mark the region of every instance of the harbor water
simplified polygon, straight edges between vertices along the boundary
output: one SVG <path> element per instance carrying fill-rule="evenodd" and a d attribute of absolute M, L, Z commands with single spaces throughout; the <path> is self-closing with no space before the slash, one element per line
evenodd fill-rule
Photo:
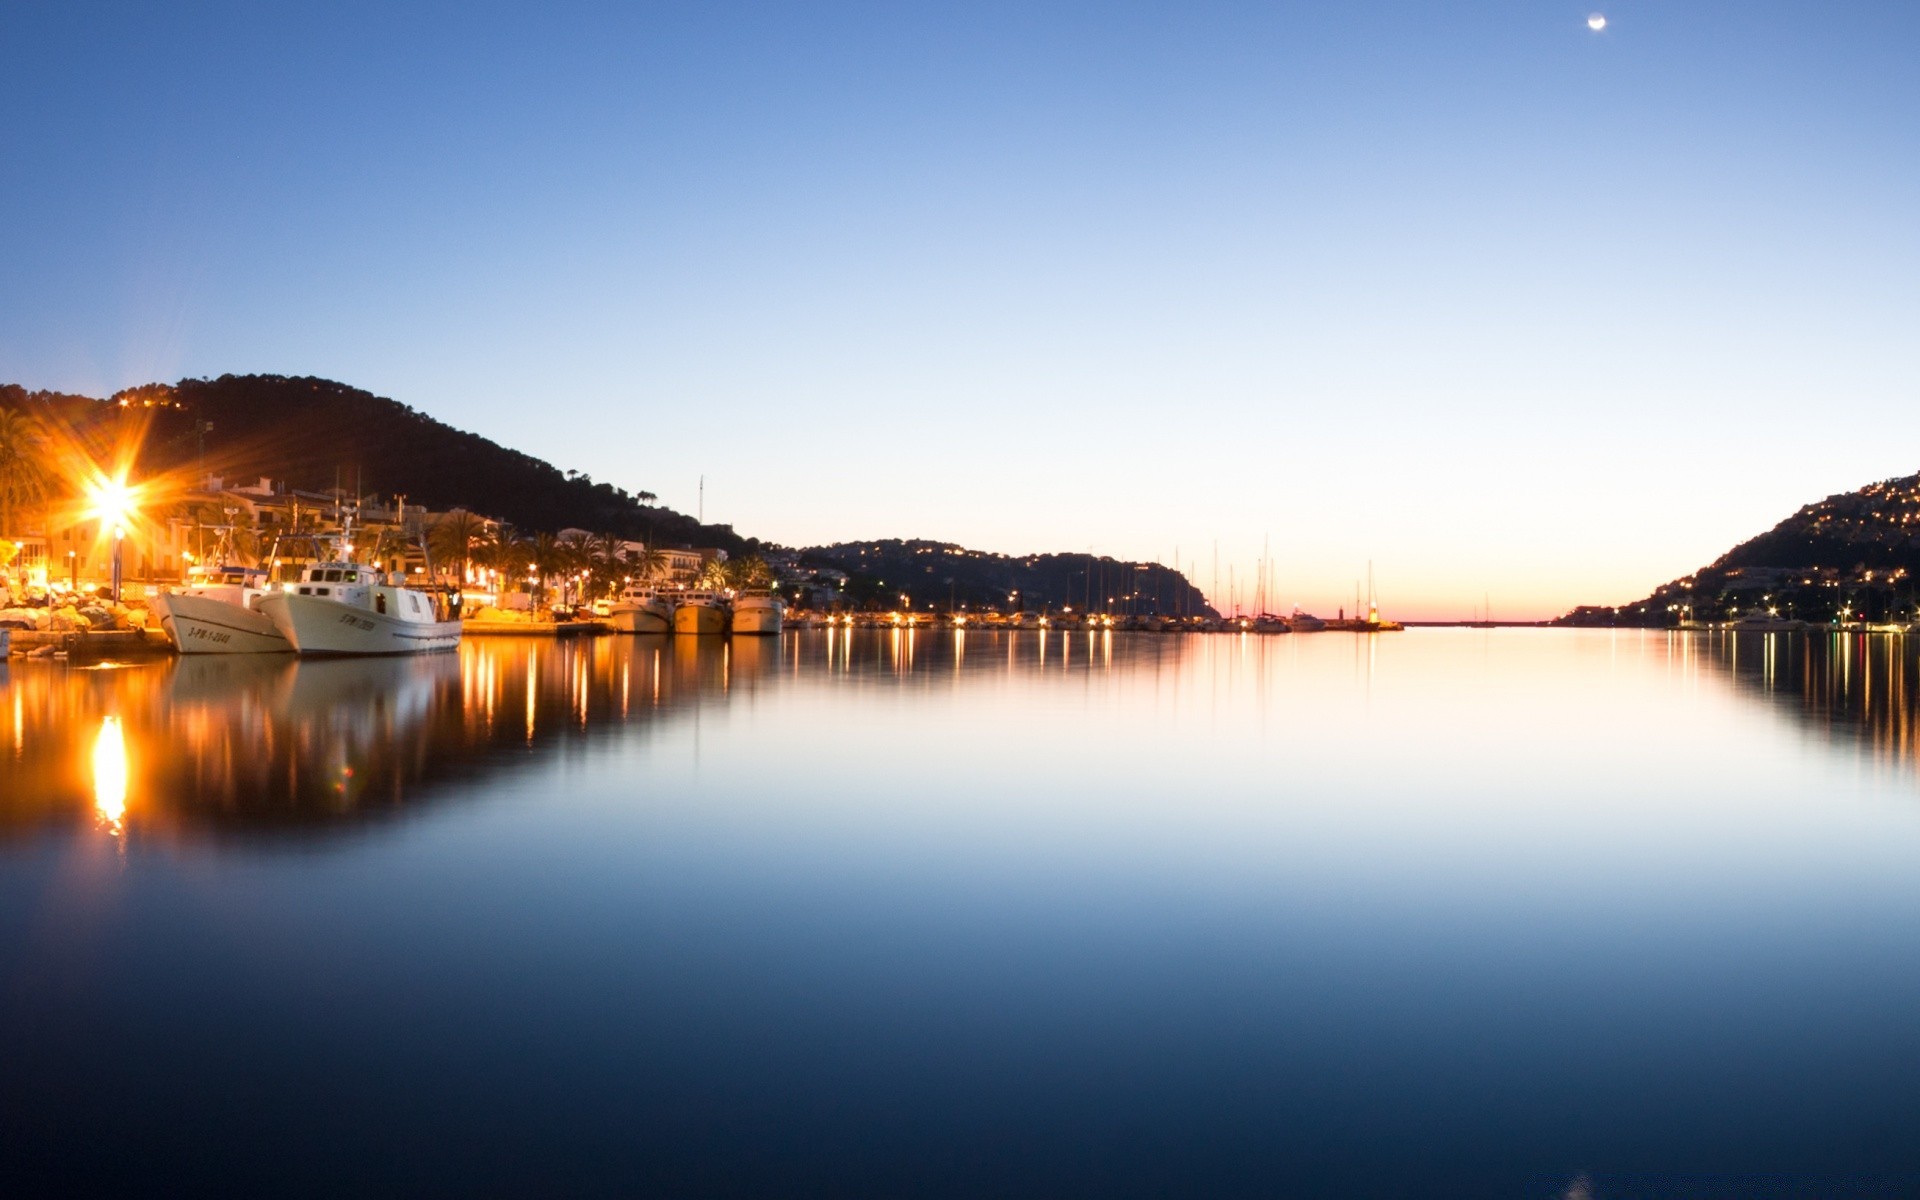
<path fill-rule="evenodd" d="M 758 638 L 471 639 L 457 654 L 333 661 L 245 655 L 97 665 L 0 660 L 0 1178 L 9 1194 L 873 1196 L 1832 1196 L 1909 1194 L 1920 1178 L 1920 954 L 1920 638 L 1475 629 L 1267 637 L 837 630 Z"/>

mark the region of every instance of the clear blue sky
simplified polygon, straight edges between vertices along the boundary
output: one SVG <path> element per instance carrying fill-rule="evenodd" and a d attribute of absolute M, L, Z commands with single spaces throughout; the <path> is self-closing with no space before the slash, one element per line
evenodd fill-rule
<path fill-rule="evenodd" d="M 1819 495 L 1920 468 L 1920 5 L 1909 3 L 1430 1 L 1424 3 L 336 5 L 10 5 L 0 17 L 8 90 L 0 111 L 0 380 L 100 394 L 139 381 L 250 371 L 324 375 L 391 396 L 457 425 L 691 510 L 704 472 L 708 516 L 787 543 L 925 535 L 1013 553 L 1056 548 L 1209 563 L 1214 538 L 1244 579 L 1269 534 L 1284 601 L 1331 609 L 1373 558 L 1389 603 L 1404 615 L 1462 614 L 1491 592 L 1497 616 L 1638 596 Z"/>

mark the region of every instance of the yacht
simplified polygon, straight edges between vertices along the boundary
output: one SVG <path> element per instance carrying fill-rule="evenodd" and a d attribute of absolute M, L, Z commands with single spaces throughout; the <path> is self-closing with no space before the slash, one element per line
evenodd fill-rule
<path fill-rule="evenodd" d="M 1327 622 L 1296 607 L 1291 615 L 1285 622 L 1290 631 L 1296 633 L 1322 631 L 1327 628 Z"/>
<path fill-rule="evenodd" d="M 713 590 L 698 589 L 681 592 L 673 612 L 673 630 L 680 634 L 724 634 L 728 627 L 727 601 L 723 593 Z"/>
<path fill-rule="evenodd" d="M 647 634 L 667 633 L 672 631 L 675 606 L 669 594 L 650 583 L 632 582 L 625 587 L 617 600 L 608 607 L 607 615 L 616 631 L 624 633 Z"/>
<path fill-rule="evenodd" d="M 1782 632 L 1799 630 L 1804 627 L 1804 623 L 1798 620 L 1783 618 L 1765 610 L 1753 608 L 1734 621 L 1728 623 L 1726 629 L 1737 632 Z"/>
<path fill-rule="evenodd" d="M 404 654 L 457 648 L 462 630 L 457 603 L 436 594 L 399 586 L 399 576 L 387 576 L 370 566 L 341 560 L 310 563 L 297 583 L 289 583 L 259 599 L 257 606 L 301 655 L 349 655 Z"/>
<path fill-rule="evenodd" d="M 731 629 L 734 634 L 780 634 L 783 628 L 785 609 L 784 602 L 770 590 L 757 588 L 743 591 L 734 598 L 732 604 Z"/>
<path fill-rule="evenodd" d="M 294 650 L 286 635 L 259 608 L 260 601 L 271 594 L 266 570 L 224 564 L 197 566 L 190 571 L 187 585 L 177 592 L 160 592 L 149 604 L 178 654 L 203 654 L 287 653 Z"/>

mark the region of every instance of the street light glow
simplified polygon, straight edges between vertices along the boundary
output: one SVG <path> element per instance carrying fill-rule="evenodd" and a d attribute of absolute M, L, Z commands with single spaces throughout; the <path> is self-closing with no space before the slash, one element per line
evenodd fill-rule
<path fill-rule="evenodd" d="M 139 513 L 137 491 L 122 477 L 99 479 L 86 485 L 89 505 L 87 516 L 99 519 L 104 527 L 110 527 L 117 532 L 124 532 L 128 522 Z"/>

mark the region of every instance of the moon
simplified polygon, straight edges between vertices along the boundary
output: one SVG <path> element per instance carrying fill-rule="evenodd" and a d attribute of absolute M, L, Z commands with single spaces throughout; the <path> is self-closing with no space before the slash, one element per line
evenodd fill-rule
<path fill-rule="evenodd" d="M 1606 27 L 1608 22 L 1604 14 L 1596 12 L 1589 15 L 1586 21 L 1587 27 L 1594 32 L 1602 32 Z"/>

